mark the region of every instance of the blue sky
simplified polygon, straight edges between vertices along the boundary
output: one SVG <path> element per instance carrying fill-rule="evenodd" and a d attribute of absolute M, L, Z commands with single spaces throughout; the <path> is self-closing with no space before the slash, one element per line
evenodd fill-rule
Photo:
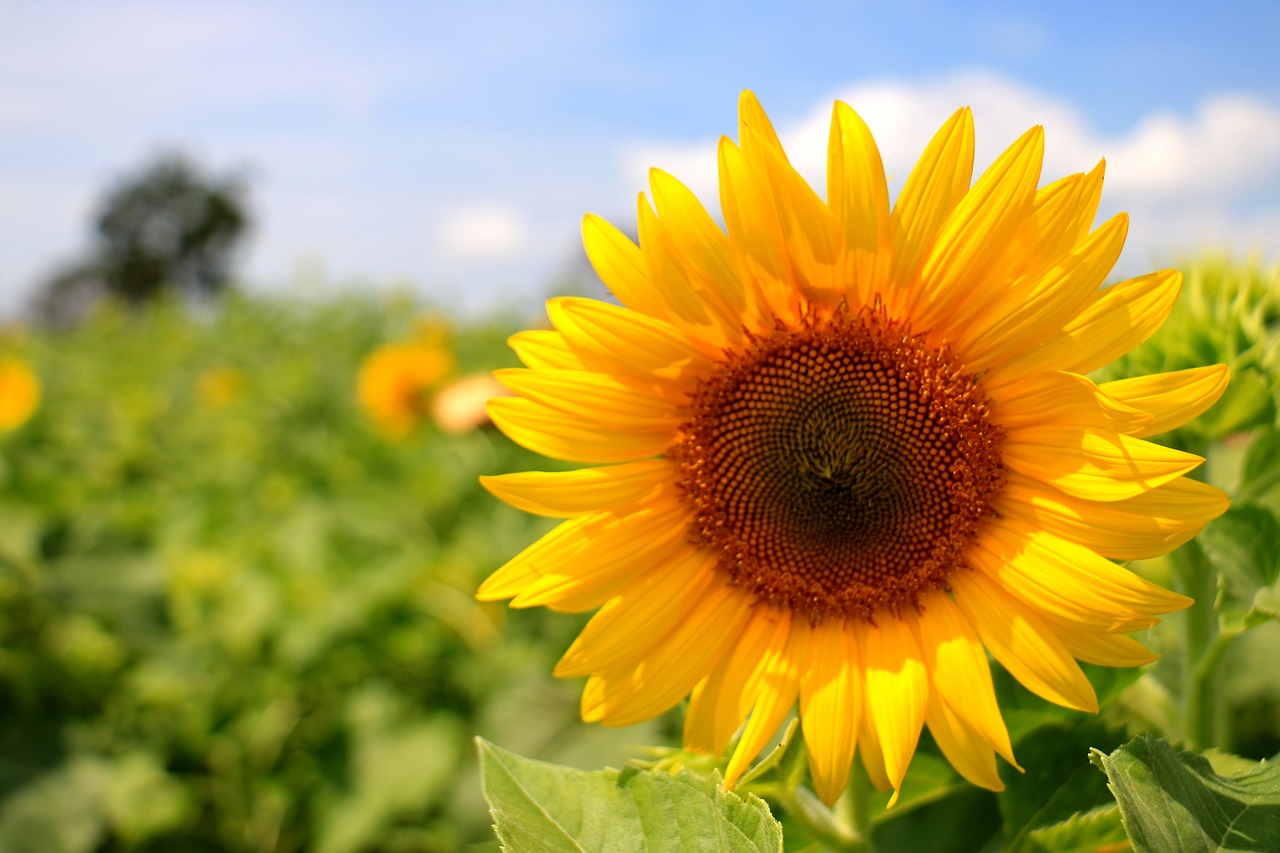
<path fill-rule="evenodd" d="M 180 149 L 214 172 L 238 172 L 248 179 L 257 229 L 239 269 L 250 287 L 305 290 L 328 286 L 383 287 L 406 281 L 437 302 L 474 309 L 540 298 L 577 257 L 581 213 L 596 211 L 627 227 L 648 165 L 660 165 L 685 180 L 714 207 L 714 143 L 734 130 L 737 93 L 751 87 L 769 111 L 798 167 L 820 185 L 825 126 L 833 98 L 841 97 L 862 113 L 879 139 L 894 190 L 937 124 L 962 103 L 975 107 L 980 168 L 1031 123 L 1047 126 L 1046 180 L 1109 160 L 1103 213 L 1127 208 L 1134 221 L 1121 269 L 1130 273 L 1210 245 L 1280 257 L 1280 64 L 1274 60 L 1280 5 L 1273 2 L 984 3 L 908 2 L 679 3 L 675 2 L 317 2 L 0 0 L 0 310 L 13 310 L 55 266 L 87 248 L 94 205 L 109 184 L 160 151 Z"/>

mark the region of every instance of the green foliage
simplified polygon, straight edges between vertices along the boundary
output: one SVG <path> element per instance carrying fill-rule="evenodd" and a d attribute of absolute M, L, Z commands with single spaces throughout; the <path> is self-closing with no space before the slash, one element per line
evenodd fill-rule
<path fill-rule="evenodd" d="M 316 305 L 234 299 L 199 317 L 162 304 L 138 313 L 105 310 L 74 330 L 30 336 L 26 348 L 42 380 L 45 400 L 32 422 L 0 440 L 0 833 L 0 849 L 66 853 L 145 850 L 280 851 L 451 850 L 492 837 L 466 740 L 479 732 L 539 755 L 592 764 L 656 733 L 606 730 L 580 742 L 561 736 L 577 724 L 577 686 L 552 682 L 550 669 L 580 623 L 474 602 L 477 583 L 549 527 L 549 523 L 506 507 L 479 488 L 476 476 L 543 464 L 490 430 L 446 438 L 427 423 L 405 443 L 386 443 L 357 408 L 353 385 L 361 358 L 376 345 L 410 335 L 414 312 L 408 303 L 352 299 Z M 491 323 L 455 330 L 456 358 L 466 373 L 511 363 L 503 341 L 515 324 Z M 202 389 L 211 370 L 233 378 L 220 397 Z"/>
<path fill-rule="evenodd" d="M 1241 768 L 1239 759 L 1224 759 L 1229 766 L 1220 774 L 1206 756 L 1173 749 L 1166 741 L 1148 735 L 1135 739 L 1109 755 L 1094 750 L 1090 760 L 1105 772 L 1117 800 L 1136 853 L 1162 853 L 1173 850 L 1195 853 L 1216 853 L 1220 851 L 1273 851 L 1280 842 L 1280 765 L 1266 762 Z"/>
<path fill-rule="evenodd" d="M 745 799 L 725 791 L 717 773 L 708 778 L 683 770 L 675 774 L 634 769 L 583 772 L 520 757 L 481 739 L 479 743 L 485 791 L 504 850 L 513 853 L 625 853 L 629 851 L 679 851 L 683 853 L 781 853 L 782 832 L 763 801 L 749 794 Z"/>

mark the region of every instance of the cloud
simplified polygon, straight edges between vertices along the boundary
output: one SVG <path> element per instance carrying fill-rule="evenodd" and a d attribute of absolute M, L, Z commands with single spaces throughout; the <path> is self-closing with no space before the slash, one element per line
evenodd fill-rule
<path fill-rule="evenodd" d="M 529 243 L 530 229 L 526 220 L 518 210 L 506 204 L 490 204 L 470 207 L 454 211 L 446 216 L 440 234 L 441 246 L 444 251 L 457 255 L 485 256 L 490 258 L 511 256 L 526 249 Z"/>
<path fill-rule="evenodd" d="M 1266 227 L 1280 217 L 1280 106 L 1248 95 L 1220 94 L 1205 98 L 1191 116 L 1153 112 L 1126 131 L 1109 134 L 1096 129 L 1077 106 L 990 72 L 969 72 L 920 83 L 889 80 L 866 82 L 837 91 L 798 121 L 777 128 L 793 164 L 818 189 L 824 186 L 826 148 L 832 100 L 839 98 L 854 107 L 871 128 L 882 154 L 892 194 L 897 193 L 932 134 L 960 104 L 972 107 L 976 130 L 976 170 L 981 170 L 1028 127 L 1041 123 L 1046 129 L 1046 153 L 1041 184 L 1090 167 L 1105 155 L 1108 166 L 1102 213 L 1126 208 L 1134 215 L 1127 256 L 1144 262 L 1214 247 L 1230 250 L 1259 249 L 1270 255 L 1280 254 L 1280 233 Z M 701 143 L 633 142 L 621 148 L 621 170 L 633 185 L 645 187 L 648 165 L 659 166 L 684 181 L 713 211 L 718 208 L 716 146 L 711 139 Z"/>

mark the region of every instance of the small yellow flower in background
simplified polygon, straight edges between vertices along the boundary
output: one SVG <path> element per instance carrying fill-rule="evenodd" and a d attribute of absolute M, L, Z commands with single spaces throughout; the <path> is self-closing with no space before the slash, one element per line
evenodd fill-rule
<path fill-rule="evenodd" d="M 449 374 L 453 367 L 453 358 L 444 348 L 416 343 L 384 344 L 366 358 L 359 372 L 357 390 L 360 403 L 378 428 L 391 440 L 401 440 L 408 436 L 416 426 L 430 415 L 431 400 L 437 387 Z"/>
<path fill-rule="evenodd" d="M 196 379 L 195 387 L 197 398 L 202 404 L 210 408 L 218 408 L 233 402 L 243 394 L 246 382 L 244 374 L 235 368 L 225 367 L 215 367 L 203 371 Z"/>
<path fill-rule="evenodd" d="M 460 378 L 441 387 L 435 396 L 432 406 L 433 419 L 443 433 L 454 436 L 460 436 L 491 423 L 487 408 L 488 401 L 495 396 L 509 396 L 510 392 L 489 374 L 473 374 Z"/>
<path fill-rule="evenodd" d="M 0 431 L 11 431 L 16 429 L 28 420 L 37 408 L 41 394 L 38 379 L 26 361 L 13 357 L 0 358 Z"/>
<path fill-rule="evenodd" d="M 973 126 L 969 109 L 958 110 L 933 138 L 891 208 L 881 158 L 868 128 L 849 106 L 836 103 L 831 128 L 825 201 L 795 172 L 754 95 L 743 93 L 738 140 L 719 144 L 720 197 L 726 234 L 682 183 L 658 170 L 650 172 L 653 206 L 641 196 L 638 245 L 595 215 L 584 220 L 586 254 L 623 307 L 582 298 L 555 298 L 547 307 L 554 329 L 517 333 L 510 342 L 527 368 L 496 373 L 518 397 L 490 401 L 491 418 L 514 441 L 552 458 L 599 465 L 569 472 L 509 474 L 482 479 L 493 494 L 526 511 L 567 520 L 489 577 L 478 597 L 571 612 L 599 609 L 556 667 L 557 676 L 585 676 L 583 719 L 621 726 L 652 718 L 688 696 L 685 745 L 720 755 L 746 720 L 725 775 L 733 784 L 797 705 L 815 790 L 829 804 L 843 791 L 856 751 L 877 788 L 899 790 L 924 725 L 959 773 L 980 786 L 1001 790 L 995 755 L 1015 760 L 987 665 L 988 652 L 1028 689 L 1061 706 L 1096 712 L 1096 695 L 1076 660 L 1123 668 L 1148 663 L 1155 655 L 1128 635 L 1191 603 L 1112 562 L 1162 555 L 1193 536 L 1228 505 L 1222 492 L 1184 476 L 1204 460 L 1143 440 L 1186 422 L 1215 403 L 1229 378 L 1222 365 L 1095 384 L 1086 375 L 1139 344 L 1163 322 L 1179 292 L 1180 276 L 1168 269 L 1102 288 L 1126 237 L 1123 213 L 1094 228 L 1104 166 L 1039 186 L 1044 131 L 1032 127 L 972 184 Z"/>

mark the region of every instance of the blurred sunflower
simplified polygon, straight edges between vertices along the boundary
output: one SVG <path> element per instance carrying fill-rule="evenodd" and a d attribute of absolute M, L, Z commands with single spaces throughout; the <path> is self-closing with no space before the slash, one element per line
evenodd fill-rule
<path fill-rule="evenodd" d="M 452 356 L 443 348 L 418 342 L 383 345 L 371 353 L 361 366 L 357 384 L 358 397 L 363 408 L 382 433 L 391 440 L 401 440 L 408 436 L 416 426 L 430 415 L 431 400 L 436 388 L 453 368 Z"/>
<path fill-rule="evenodd" d="M 41 394 L 38 380 L 34 373 L 26 362 L 15 357 L 0 358 L 0 431 L 11 431 L 16 429 L 28 420 L 37 408 Z"/>
<path fill-rule="evenodd" d="M 650 172 L 655 209 L 640 196 L 638 246 L 595 215 L 583 222 L 587 256 L 625 308 L 577 297 L 549 302 L 553 330 L 521 332 L 510 341 L 527 368 L 496 373 L 519 396 L 490 402 L 492 419 L 512 440 L 554 459 L 611 465 L 557 473 L 519 473 L 483 478 L 491 492 L 526 511 L 569 519 L 490 576 L 478 597 L 572 612 L 600 608 L 555 669 L 558 676 L 589 676 L 581 702 L 584 719 L 620 726 L 653 717 L 688 696 L 685 744 L 720 754 L 746 719 L 725 775 L 732 785 L 797 705 L 816 793 L 830 804 L 841 794 L 856 750 L 876 787 L 899 789 L 924 725 L 956 769 L 975 784 L 1000 790 L 995 754 L 1015 761 L 988 667 L 987 651 L 1029 689 L 1062 706 L 1096 712 L 1096 696 L 1076 660 L 1112 666 L 1143 665 L 1155 656 L 1127 634 L 1191 603 L 1111 562 L 1160 555 L 1188 539 L 1228 505 L 1221 492 L 1183 476 L 1203 460 L 1144 440 L 1209 408 L 1227 385 L 1226 367 L 1215 366 L 1096 384 L 1084 375 L 1137 345 L 1160 325 L 1179 293 L 1179 274 L 1166 270 L 1102 288 L 1127 233 L 1123 213 L 1093 229 L 1104 167 L 1039 187 L 1044 132 L 1034 127 L 1010 146 L 972 185 L 973 131 L 969 109 L 958 110 L 932 139 L 891 209 L 880 155 L 866 125 L 846 104 L 834 105 L 825 203 L 792 167 L 754 95 L 743 93 L 738 144 L 722 138 L 718 156 L 725 234 L 686 188 L 661 170 Z"/>
<path fill-rule="evenodd" d="M 242 397 L 246 384 L 246 379 L 243 373 L 235 368 L 220 366 L 207 369 L 196 377 L 195 388 L 197 398 L 201 404 L 208 408 L 219 408 L 227 405 Z"/>

